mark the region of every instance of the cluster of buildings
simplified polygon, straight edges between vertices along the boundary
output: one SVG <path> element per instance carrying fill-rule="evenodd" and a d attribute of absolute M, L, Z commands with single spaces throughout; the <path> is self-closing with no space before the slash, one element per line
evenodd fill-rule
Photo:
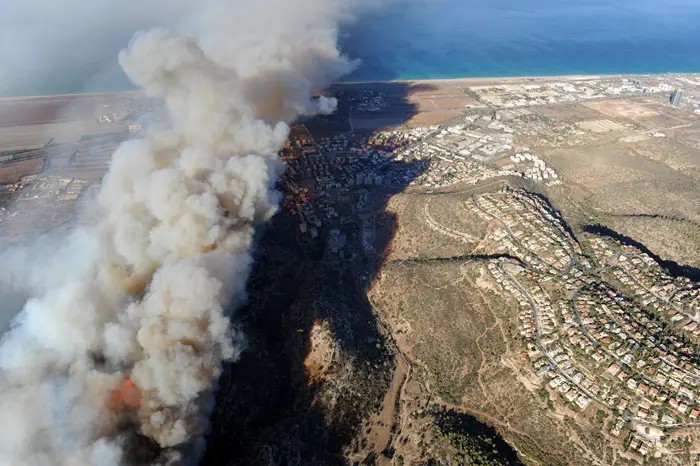
<path fill-rule="evenodd" d="M 13 193 L 12 200 L 16 202 L 35 201 L 76 201 L 87 189 L 89 185 L 87 181 L 70 177 L 66 177 L 58 175 L 42 174 L 24 176 L 18 183 L 0 185 L 0 194 L 8 195 Z"/>
<path fill-rule="evenodd" d="M 473 114 L 465 117 L 464 123 L 444 127 L 440 126 L 408 130 L 406 134 L 413 143 L 396 153 L 396 161 L 427 161 L 430 167 L 410 184 L 431 187 L 442 187 L 458 183 L 474 184 L 483 180 L 501 176 L 516 176 L 551 185 L 560 183 L 556 172 L 527 148 L 513 148 L 513 128 L 495 119 L 495 115 L 485 115 Z"/>
<path fill-rule="evenodd" d="M 366 250 L 372 250 L 374 243 L 373 223 L 368 219 L 358 218 L 357 214 L 371 211 L 372 207 L 367 191 L 370 187 L 381 188 L 403 187 L 425 170 L 426 164 L 418 162 L 398 162 L 394 160 L 394 154 L 412 141 L 411 137 L 399 132 L 390 132 L 367 135 L 348 133 L 316 138 L 300 128 L 290 136 L 280 155 L 288 167 L 279 182 L 285 192 L 284 205 L 288 211 L 298 216 L 300 235 L 313 239 L 321 237 L 327 238 L 330 252 L 341 256 L 348 253 L 351 235 L 356 233 Z"/>
<path fill-rule="evenodd" d="M 410 182 L 411 186 L 419 186 L 435 188 L 449 186 L 458 183 L 475 184 L 481 181 L 501 176 L 517 176 L 518 172 L 503 170 L 496 167 L 485 167 L 481 164 L 472 162 L 454 163 L 443 163 L 430 161 L 427 170 Z"/>
<path fill-rule="evenodd" d="M 490 233 L 489 238 L 493 243 L 499 245 L 497 250 L 509 252 L 513 255 L 520 258 L 534 269 L 542 272 L 556 274 L 569 268 L 576 262 L 580 247 L 565 227 L 560 217 L 551 210 L 544 200 L 534 194 L 519 190 L 509 190 L 499 193 L 482 195 L 473 199 L 471 210 L 486 222 L 496 220 L 502 224 L 503 230 Z"/>
<path fill-rule="evenodd" d="M 551 184 L 559 183 L 557 173 L 527 148 L 513 148 L 512 129 L 490 115 L 469 115 L 463 123 L 450 126 L 436 126 L 403 130 L 390 130 L 370 134 L 344 133 L 314 137 L 302 127 L 294 131 L 281 152 L 281 156 L 288 168 L 279 181 L 286 195 L 284 201 L 285 207 L 299 218 L 299 232 L 315 240 L 322 234 L 326 238 L 330 228 L 338 230 L 337 222 L 348 222 L 348 218 L 354 213 L 362 211 L 362 200 L 357 197 L 358 190 L 377 188 L 402 188 L 408 186 L 439 187 L 461 182 L 473 184 L 486 179 L 502 176 L 517 176 Z M 515 241 L 522 241 L 539 253 L 553 245 L 557 235 L 541 236 L 549 234 L 546 225 L 532 225 L 539 230 L 530 239 L 521 231 L 516 232 Z M 572 242 L 552 249 L 549 267 L 565 266 Z M 513 204 L 525 209 L 519 201 L 532 203 L 544 212 L 548 212 L 541 200 L 531 199 L 525 194 L 503 194 L 520 199 Z M 372 229 L 364 225 L 357 225 L 361 232 Z M 334 245 L 349 243 L 333 239 Z M 342 247 L 331 248 L 340 251 Z"/>
<path fill-rule="evenodd" d="M 21 181 L 21 193 L 16 197 L 16 201 L 36 200 L 76 201 L 88 187 L 88 181 L 72 178 L 68 178 L 58 175 L 39 174 L 24 177 Z"/>
<path fill-rule="evenodd" d="M 696 337 L 700 337 L 700 286 L 686 277 L 672 277 L 650 256 L 634 246 L 627 244 L 623 244 L 616 240 L 605 240 L 601 238 L 594 238 L 590 240 L 591 248 L 595 255 L 610 271 L 616 280 L 623 284 L 642 305 L 663 316 L 675 326 Z"/>
<path fill-rule="evenodd" d="M 430 132 L 422 136 L 421 143 L 412 145 L 399 154 L 400 160 L 422 159 L 433 158 L 447 162 L 465 161 L 471 159 L 481 162 L 488 162 L 493 161 L 500 155 L 508 153 L 512 149 L 513 137 L 512 132 L 503 131 L 507 128 L 500 122 L 493 120 L 491 116 L 485 115 L 479 123 L 475 124 L 478 120 L 478 115 L 473 115 L 465 118 L 465 123 L 444 127 L 436 126 L 430 127 Z M 418 131 L 424 132 L 424 129 L 418 130 L 414 129 L 408 131 L 409 136 Z"/>
<path fill-rule="evenodd" d="M 135 122 L 140 117 L 144 115 L 149 114 L 160 105 L 155 99 L 147 98 L 141 94 L 140 96 L 126 97 L 107 104 L 102 104 L 101 108 L 97 117 L 97 122 L 101 125 L 110 125 L 127 121 Z"/>
<path fill-rule="evenodd" d="M 601 285 L 584 290 L 571 304 L 579 328 L 571 334 L 580 337 L 576 347 L 593 358 L 601 378 L 614 388 L 608 401 L 615 402 L 618 410 L 627 412 L 636 418 L 660 425 L 675 425 L 687 423 L 695 423 L 700 412 L 694 400 L 700 381 L 697 364 L 689 354 L 689 348 L 647 314 L 611 287 Z"/>
<path fill-rule="evenodd" d="M 533 369 L 538 377 L 548 380 L 547 385 L 554 391 L 560 394 L 563 399 L 581 409 L 585 409 L 601 392 L 593 377 L 585 375 L 576 368 L 575 361 L 562 345 L 558 345 L 560 326 L 551 300 L 540 286 L 536 284 L 536 277 L 521 266 L 514 264 L 507 259 L 499 259 L 490 262 L 488 267 L 496 282 L 503 286 L 520 304 L 519 318 L 520 324 L 520 333 L 526 342 Z M 513 276 L 521 274 L 533 281 L 528 283 L 527 288 Z"/>
<path fill-rule="evenodd" d="M 70 177 L 46 174 L 24 176 L 18 183 L 0 185 L 0 198 L 12 203 L 5 206 L 0 206 L 0 231 L 4 240 L 8 242 L 26 240 L 27 237 L 55 228 L 60 225 L 65 224 L 74 217 L 76 208 L 76 201 L 86 193 L 90 185 L 87 181 Z"/>
<path fill-rule="evenodd" d="M 646 456 L 653 445 L 651 442 L 643 438 L 639 434 L 632 433 L 630 436 L 628 448 L 631 450 L 639 452 L 642 456 Z"/>
<path fill-rule="evenodd" d="M 314 138 L 308 131 L 295 131 L 282 149 L 281 156 L 288 168 L 280 181 L 288 195 L 284 205 L 299 216 L 300 232 L 315 239 L 325 222 L 342 216 L 333 206 L 339 194 L 349 194 L 353 188 L 385 187 L 390 188 L 412 186 L 439 187 L 461 182 L 473 184 L 483 180 L 501 176 L 516 176 L 550 184 L 559 183 L 556 172 L 527 148 L 512 149 L 512 129 L 490 115 L 469 115 L 463 124 L 378 132 L 372 134 L 344 133 Z"/>
<path fill-rule="evenodd" d="M 609 427 L 611 435 L 619 436 L 628 423 L 662 429 L 700 426 L 700 351 L 694 334 L 682 333 L 693 325 L 687 314 L 697 306 L 698 284 L 687 279 L 670 277 L 653 259 L 636 248 L 605 237 L 587 235 L 587 250 L 593 251 L 591 257 L 584 256 L 578 243 L 546 204 L 535 195 L 511 190 L 499 193 L 480 195 L 473 200 L 472 211 L 487 221 L 498 221 L 504 229 L 490 232 L 488 238 L 496 251 L 507 251 L 510 256 L 491 260 L 487 267 L 494 278 L 519 304 L 519 331 L 524 341 L 532 368 L 551 393 L 555 393 L 565 402 L 582 409 L 593 403 L 619 415 Z M 632 449 L 644 455 L 656 440 L 642 437 Z"/>
<path fill-rule="evenodd" d="M 356 85 L 349 89 L 343 85 L 338 85 L 333 90 L 333 95 L 338 101 L 338 108 L 343 110 L 347 113 L 377 113 L 385 109 L 390 105 L 391 101 L 390 97 L 384 93 L 378 90 L 366 88 L 360 88 Z"/>
<path fill-rule="evenodd" d="M 677 77 L 669 75 L 663 76 L 624 78 L 586 78 L 575 80 L 564 80 L 540 83 L 502 84 L 469 87 L 470 91 L 482 101 L 499 108 L 511 108 L 572 102 L 615 97 L 626 97 L 638 95 L 660 93 L 672 93 L 670 98 L 673 105 L 678 105 L 683 92 L 678 87 L 679 83 Z"/>
<path fill-rule="evenodd" d="M 562 183 L 558 180 L 558 175 L 553 168 L 547 166 L 544 160 L 540 159 L 537 155 L 527 152 L 523 153 L 517 153 L 509 158 L 514 164 L 518 164 L 531 162 L 532 165 L 523 172 L 523 177 L 539 182 L 544 182 L 549 186 L 551 186 Z M 503 169 L 508 169 L 512 168 L 508 165 L 503 167 Z"/>
<path fill-rule="evenodd" d="M 700 407 L 697 402 L 700 377 L 696 362 L 688 355 L 689 348 L 675 348 L 678 341 L 612 288 L 595 285 L 578 292 L 572 302 L 562 301 L 555 304 L 541 286 L 541 277 L 531 275 L 526 269 L 509 264 L 506 258 L 488 264 L 493 277 L 520 303 L 520 333 L 525 340 L 533 369 L 539 377 L 544 379 L 551 390 L 559 393 L 563 399 L 583 409 L 593 400 L 612 411 L 618 411 L 623 419 L 633 420 L 657 427 L 673 427 L 699 425 Z M 570 283 L 582 286 L 593 281 L 579 271 L 565 279 Z M 619 435 L 621 426 L 619 421 L 612 429 L 613 435 Z M 516 280 L 513 275 L 522 275 Z"/>

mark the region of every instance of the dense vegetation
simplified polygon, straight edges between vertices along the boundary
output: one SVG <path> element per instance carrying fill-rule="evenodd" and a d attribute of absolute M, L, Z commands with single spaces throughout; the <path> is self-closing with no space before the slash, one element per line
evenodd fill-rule
<path fill-rule="evenodd" d="M 453 464 L 461 465 L 488 466 L 499 466 L 522 465 L 517 454 L 499 435 L 493 428 L 480 422 L 472 416 L 452 410 L 438 411 L 435 415 L 438 436 L 441 440 L 449 442 L 452 452 Z"/>

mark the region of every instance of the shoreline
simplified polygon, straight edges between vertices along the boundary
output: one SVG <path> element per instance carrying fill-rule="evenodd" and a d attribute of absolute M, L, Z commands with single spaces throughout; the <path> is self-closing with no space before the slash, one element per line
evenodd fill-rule
<path fill-rule="evenodd" d="M 502 84 L 524 82 L 572 81 L 596 79 L 625 78 L 638 77 L 649 78 L 674 75 L 683 76 L 695 76 L 700 78 L 700 72 L 665 72 L 661 73 L 617 73 L 607 74 L 603 73 L 591 74 L 549 75 L 494 76 L 488 77 L 474 77 L 470 76 L 466 77 L 446 78 L 414 79 L 377 80 L 357 81 L 343 81 L 332 84 L 330 87 L 348 85 L 361 85 L 402 84 L 422 83 L 433 84 L 461 84 L 470 86 L 487 84 L 491 83 L 498 84 Z"/>
<path fill-rule="evenodd" d="M 334 83 L 330 86 L 351 85 L 369 85 L 399 83 L 429 83 L 448 84 L 454 82 L 464 83 L 477 82 L 493 82 L 497 83 L 504 82 L 530 80 L 534 81 L 553 80 L 569 80 L 594 79 L 629 76 L 659 76 L 672 73 L 658 73 L 654 74 L 612 74 L 608 75 L 602 74 L 580 75 L 563 75 L 503 76 L 481 77 L 432 78 L 426 79 L 397 79 L 389 80 L 343 81 Z"/>
<path fill-rule="evenodd" d="M 409 79 L 375 80 L 347 81 L 341 81 L 330 84 L 329 88 L 347 86 L 381 85 L 394 84 L 440 84 L 444 85 L 457 84 L 469 86 L 491 84 L 502 84 L 523 82 L 570 81 L 633 77 L 647 77 L 677 75 L 696 76 L 700 79 L 700 72 L 665 72 L 663 73 L 620 73 L 606 74 L 602 73 L 592 74 L 550 75 L 533 75 L 477 77 L 472 76 L 448 78 Z M 0 104 L 43 99 L 78 98 L 84 98 L 114 95 L 139 94 L 144 90 L 131 90 L 97 92 L 52 94 L 17 96 L 0 96 Z"/>

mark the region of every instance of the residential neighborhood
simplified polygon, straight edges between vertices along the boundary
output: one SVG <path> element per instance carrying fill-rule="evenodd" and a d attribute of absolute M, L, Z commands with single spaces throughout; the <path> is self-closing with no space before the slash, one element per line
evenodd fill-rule
<path fill-rule="evenodd" d="M 674 277 L 650 256 L 634 246 L 602 235 L 586 234 L 583 248 L 559 221 L 555 214 L 531 194 L 508 191 L 474 198 L 472 209 L 484 219 L 499 225 L 488 237 L 496 250 L 507 254 L 490 262 L 488 267 L 493 277 L 520 305 L 520 331 L 532 370 L 551 394 L 581 410 L 593 403 L 619 417 L 609 428 L 612 436 L 620 436 L 624 427 L 641 426 L 665 429 L 700 427 L 700 391 L 700 359 L 698 349 L 698 284 L 687 277 Z M 629 447 L 644 455 L 653 442 L 634 434 Z"/>

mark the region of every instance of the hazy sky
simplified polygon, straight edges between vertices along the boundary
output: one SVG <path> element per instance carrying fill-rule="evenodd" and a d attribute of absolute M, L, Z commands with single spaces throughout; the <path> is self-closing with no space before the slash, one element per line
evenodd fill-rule
<path fill-rule="evenodd" d="M 71 91 L 76 86 L 88 89 L 121 84 L 112 82 L 120 73 L 116 62 L 118 52 L 126 46 L 135 31 L 152 26 L 171 26 L 183 24 L 183 18 L 188 18 L 196 2 L 180 0 L 3 0 L 0 3 L 0 94 L 24 93 L 27 89 L 35 93 L 46 92 L 60 92 L 61 87 Z"/>

